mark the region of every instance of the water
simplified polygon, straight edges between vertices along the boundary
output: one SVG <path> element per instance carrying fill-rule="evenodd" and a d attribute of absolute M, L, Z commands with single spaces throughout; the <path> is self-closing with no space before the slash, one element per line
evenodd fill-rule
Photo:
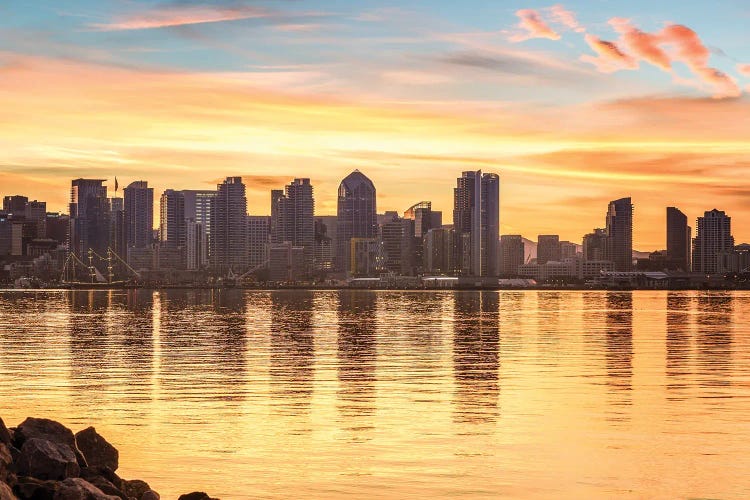
<path fill-rule="evenodd" d="M 30 415 L 59 419 L 76 431 L 91 424 L 120 449 L 121 476 L 146 480 L 167 499 L 199 488 L 222 498 L 402 498 L 591 497 L 748 498 L 750 487 L 750 292 L 502 292 L 240 291 L 177 290 L 156 292 L 142 291 L 0 292 L 0 415 L 11 425 Z"/>

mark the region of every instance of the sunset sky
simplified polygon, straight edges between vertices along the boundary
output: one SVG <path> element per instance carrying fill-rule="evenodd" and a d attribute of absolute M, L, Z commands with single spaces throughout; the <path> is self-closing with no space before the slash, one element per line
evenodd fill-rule
<path fill-rule="evenodd" d="M 642 251 L 664 248 L 665 205 L 679 206 L 691 220 L 714 207 L 728 211 L 737 243 L 750 240 L 750 184 L 746 170 L 750 159 L 750 66 L 750 5 L 746 1 L 702 2 L 668 1 L 570 1 L 564 3 L 489 1 L 190 1 L 150 2 L 130 0 L 12 1 L 0 4 L 0 195 L 20 194 L 47 201 L 50 210 L 66 210 L 70 180 L 77 177 L 118 178 L 121 187 L 134 180 L 146 179 L 159 195 L 164 188 L 209 189 L 227 175 L 243 175 L 248 187 L 248 204 L 251 214 L 269 214 L 271 188 L 280 188 L 294 177 L 310 177 L 315 187 L 317 214 L 334 214 L 339 180 L 356 167 L 370 177 L 378 190 L 378 210 L 404 210 L 420 200 L 431 200 L 450 223 L 454 180 L 464 170 L 491 170 L 501 175 L 501 231 L 535 238 L 538 233 L 555 233 L 579 243 L 584 233 L 603 225 L 607 201 L 631 195 L 636 208 L 634 247 Z"/>

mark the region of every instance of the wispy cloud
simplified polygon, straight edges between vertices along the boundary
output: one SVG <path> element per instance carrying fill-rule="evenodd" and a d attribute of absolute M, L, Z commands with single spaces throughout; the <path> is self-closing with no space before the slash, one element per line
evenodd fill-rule
<path fill-rule="evenodd" d="M 96 31 L 120 31 L 154 29 L 201 24 L 274 17 L 276 13 L 265 8 L 254 6 L 178 6 L 174 6 L 154 9 L 116 19 L 108 23 L 95 23 L 89 24 L 89 28 Z"/>
<path fill-rule="evenodd" d="M 552 40 L 556 40 L 560 39 L 560 35 L 551 28 L 543 19 L 538 11 L 531 9 L 522 9 L 515 12 L 520 20 L 517 27 L 522 31 L 512 35 L 508 38 L 514 42 L 519 42 L 534 38 L 544 38 Z"/>
<path fill-rule="evenodd" d="M 621 49 L 616 42 L 603 40 L 595 35 L 590 34 L 586 34 L 585 39 L 589 46 L 597 53 L 596 57 L 585 54 L 580 59 L 596 66 L 599 71 L 609 73 L 624 69 L 635 69 L 639 66 L 636 60 Z"/>
<path fill-rule="evenodd" d="M 584 27 L 579 23 L 575 14 L 572 11 L 565 9 L 562 5 L 558 4 L 548 8 L 553 22 L 564 26 L 576 32 L 582 33 L 586 31 Z"/>

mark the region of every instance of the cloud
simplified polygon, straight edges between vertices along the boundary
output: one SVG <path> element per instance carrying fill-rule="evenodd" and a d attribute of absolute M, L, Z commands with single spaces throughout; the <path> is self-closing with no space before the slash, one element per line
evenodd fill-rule
<path fill-rule="evenodd" d="M 581 33 L 585 32 L 585 28 L 580 25 L 575 15 L 572 11 L 566 10 L 562 5 L 558 4 L 548 8 L 553 22 L 565 26 L 573 31 Z"/>
<path fill-rule="evenodd" d="M 737 64 L 736 68 L 739 73 L 745 76 L 750 77 L 750 64 Z"/>
<path fill-rule="evenodd" d="M 629 19 L 610 18 L 609 23 L 621 36 L 617 42 L 608 42 L 588 33 L 585 38 L 588 44 L 599 55 L 595 57 L 587 55 L 582 56 L 582 60 L 595 65 L 600 71 L 608 73 L 625 69 L 638 69 L 640 61 L 645 61 L 671 74 L 676 82 L 691 84 L 692 82 L 677 75 L 673 67 L 674 62 L 680 62 L 686 65 L 701 86 L 707 87 L 715 98 L 738 97 L 742 92 L 734 78 L 719 70 L 708 65 L 711 51 L 702 41 L 696 32 L 687 26 L 676 24 L 668 24 L 660 31 L 653 33 L 646 32 L 633 25 Z"/>
<path fill-rule="evenodd" d="M 542 18 L 539 12 L 532 9 L 522 9 L 515 12 L 519 19 L 518 27 L 526 32 L 514 34 L 509 37 L 510 41 L 515 42 L 519 42 L 534 38 L 544 38 L 552 40 L 556 40 L 560 39 L 560 35 L 551 28 Z"/>
<path fill-rule="evenodd" d="M 581 56 L 581 60 L 592 64 L 598 68 L 601 72 L 609 73 L 624 69 L 637 69 L 638 63 L 634 58 L 627 54 L 614 42 L 604 40 L 594 35 L 586 34 L 585 39 L 589 46 L 597 53 L 596 57 L 588 55 Z"/>
<path fill-rule="evenodd" d="M 153 9 L 146 12 L 120 18 L 108 23 L 98 23 L 90 24 L 89 28 L 95 31 L 119 31 L 153 29 L 191 25 L 273 17 L 275 13 L 264 8 L 252 6 L 207 6 L 175 6 L 159 9 Z"/>

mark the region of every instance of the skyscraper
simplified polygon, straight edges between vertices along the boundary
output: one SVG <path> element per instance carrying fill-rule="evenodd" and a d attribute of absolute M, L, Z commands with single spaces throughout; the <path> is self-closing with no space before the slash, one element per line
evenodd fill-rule
<path fill-rule="evenodd" d="M 215 209 L 212 214 L 209 246 L 210 244 L 210 257 L 213 269 L 220 274 L 224 274 L 231 270 L 235 272 L 242 272 L 248 267 L 247 208 L 246 189 L 241 177 L 227 177 L 224 182 L 217 186 Z"/>
<path fill-rule="evenodd" d="M 599 261 L 606 260 L 607 248 L 607 237 L 606 230 L 601 228 L 597 228 L 591 233 L 584 235 L 582 243 L 583 259 L 586 261 Z"/>
<path fill-rule="evenodd" d="M 217 191 L 213 190 L 181 190 L 184 202 L 184 212 L 186 223 L 192 222 L 196 222 L 205 235 L 207 244 L 206 254 L 210 260 L 211 236 L 211 218 L 215 206 Z"/>
<path fill-rule="evenodd" d="M 454 191 L 454 258 L 458 273 L 476 276 L 497 276 L 499 272 L 499 254 L 498 250 L 499 228 L 499 175 L 492 173 L 483 173 L 479 171 L 465 171 L 457 180 L 457 185 Z"/>
<path fill-rule="evenodd" d="M 86 179 L 74 179 L 72 183 L 69 209 L 70 213 L 69 251 L 75 254 L 82 259 L 87 258 L 89 249 L 104 257 L 109 245 L 109 203 L 106 186 L 103 185 L 104 180 Z"/>
<path fill-rule="evenodd" d="M 691 229 L 688 225 L 687 220 L 687 216 L 675 207 L 666 207 L 666 233 L 667 255 L 667 259 L 686 272 L 690 270 Z"/>
<path fill-rule="evenodd" d="M 25 217 L 25 209 L 28 202 L 28 197 L 20 195 L 12 195 L 10 196 L 5 196 L 3 199 L 3 211 L 7 213 L 16 217 Z"/>
<path fill-rule="evenodd" d="M 703 217 L 697 218 L 697 233 L 693 243 L 693 271 L 708 274 L 719 272 L 719 257 L 720 253 L 734 250 L 734 239 L 731 233 L 731 217 L 727 216 L 724 211 L 714 209 L 705 212 Z"/>
<path fill-rule="evenodd" d="M 337 269 L 341 271 L 350 270 L 351 250 L 351 238 L 373 238 L 377 237 L 376 191 L 372 181 L 359 171 L 355 170 L 341 181 L 338 192 L 337 215 L 336 246 Z"/>
<path fill-rule="evenodd" d="M 160 216 L 159 239 L 162 246 L 170 248 L 184 248 L 186 240 L 185 198 L 183 192 L 167 189 L 162 195 L 160 201 Z"/>
<path fill-rule="evenodd" d="M 544 264 L 550 261 L 561 261 L 561 247 L 558 235 L 539 235 L 537 243 L 537 264 Z"/>
<path fill-rule="evenodd" d="M 124 211 L 125 239 L 127 248 L 143 248 L 151 244 L 154 236 L 153 227 L 153 188 L 149 188 L 147 181 L 135 181 L 128 185 L 124 190 Z"/>
<path fill-rule="evenodd" d="M 249 267 L 254 268 L 268 262 L 269 258 L 269 248 L 270 242 L 269 235 L 270 217 L 266 216 L 248 216 L 248 237 Z"/>
<path fill-rule="evenodd" d="M 632 258 L 633 206 L 630 197 L 610 201 L 606 218 L 607 247 L 606 245 L 606 260 L 614 261 L 615 271 L 628 271 L 632 270 Z"/>
<path fill-rule="evenodd" d="M 315 233 L 313 188 L 308 178 L 303 179 L 295 179 L 285 187 L 284 193 L 278 190 L 272 191 L 271 223 L 273 244 L 278 244 L 289 242 L 295 247 L 302 247 L 305 259 L 306 267 L 311 271 L 314 255 Z"/>
<path fill-rule="evenodd" d="M 424 248 L 424 242 L 426 235 L 431 229 L 441 227 L 442 223 L 442 212 L 438 211 L 432 211 L 431 201 L 422 201 L 407 209 L 404 213 L 403 220 L 413 220 L 414 224 L 413 261 L 418 271 L 425 265 Z"/>

